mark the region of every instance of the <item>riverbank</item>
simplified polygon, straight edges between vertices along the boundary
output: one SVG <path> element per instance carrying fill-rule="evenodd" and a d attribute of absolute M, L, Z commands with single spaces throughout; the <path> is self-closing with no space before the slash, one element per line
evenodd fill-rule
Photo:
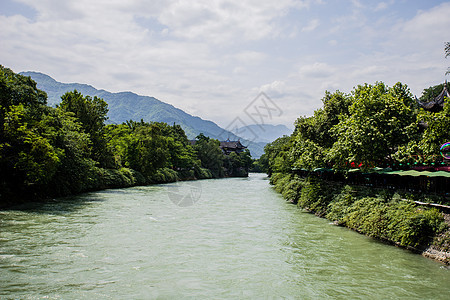
<path fill-rule="evenodd" d="M 209 170 L 202 168 L 198 168 L 198 170 L 182 170 L 176 171 L 171 169 L 165 168 L 158 169 L 152 176 L 146 177 L 138 171 L 129 168 L 109 169 L 95 167 L 90 170 L 87 177 L 81 182 L 74 183 L 70 185 L 65 184 L 49 186 L 43 185 L 30 185 L 25 189 L 12 189 L 9 187 L 4 187 L 0 196 L 0 209 L 4 209 L 29 202 L 37 202 L 49 199 L 79 194 L 87 192 L 99 191 L 108 189 L 125 188 L 136 186 L 145 186 L 153 184 L 168 183 L 177 181 L 181 181 L 205 179 L 210 179 L 214 177 Z"/>
<path fill-rule="evenodd" d="M 326 218 L 338 225 L 347 227 L 365 235 L 399 246 L 404 247 L 450 265 L 450 224 L 448 215 L 435 208 L 419 206 L 411 201 L 403 201 L 409 195 L 387 189 L 373 188 L 365 186 L 356 186 L 338 182 L 327 181 L 313 176 L 304 178 L 294 174 L 274 173 L 271 177 L 271 183 L 275 185 L 275 190 L 282 194 L 285 199 L 311 212 L 320 217 Z"/>
<path fill-rule="evenodd" d="M 137 186 L 146 186 L 156 184 L 170 183 L 178 181 L 187 181 L 209 179 L 215 178 L 210 170 L 203 168 L 198 168 L 190 170 L 174 170 L 166 168 L 158 169 L 151 177 L 146 177 L 138 171 L 128 168 L 108 169 L 94 167 L 84 181 L 82 185 L 79 184 L 55 186 L 50 187 L 34 185 L 22 190 L 4 188 L 2 193 L 0 193 L 0 210 L 27 203 L 28 202 L 37 202 L 55 198 L 81 194 L 87 192 L 101 191 L 109 189 L 126 188 Z M 242 177 L 248 177 L 248 172 L 242 173 L 238 173 L 231 175 L 227 172 L 223 178 Z"/>
<path fill-rule="evenodd" d="M 431 245 L 424 251 L 422 253 L 423 256 L 439 261 L 447 265 L 450 265 L 450 214 L 443 213 L 444 220 L 447 225 L 447 229 L 435 236 Z"/>

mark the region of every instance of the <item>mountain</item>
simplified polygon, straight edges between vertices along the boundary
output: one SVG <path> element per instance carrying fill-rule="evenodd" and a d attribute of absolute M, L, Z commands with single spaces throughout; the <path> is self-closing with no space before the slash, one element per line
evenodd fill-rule
<path fill-rule="evenodd" d="M 37 87 L 47 93 L 48 97 L 48 105 L 54 106 L 60 102 L 60 97 L 65 93 L 71 91 L 76 90 L 86 96 L 88 95 L 92 97 L 96 96 L 105 100 L 108 104 L 109 109 L 107 122 L 112 123 L 119 124 L 129 120 L 139 121 L 142 119 L 147 122 L 164 122 L 170 124 L 179 124 L 185 131 L 189 139 L 193 139 L 201 133 L 212 138 L 222 140 L 228 139 L 233 140 L 241 139 L 242 144 L 247 145 L 253 157 L 258 159 L 264 152 L 264 142 L 257 142 L 244 139 L 220 127 L 212 121 L 204 120 L 199 117 L 191 115 L 169 104 L 149 96 L 143 96 L 130 92 L 125 92 L 113 93 L 103 90 L 99 90 L 87 84 L 73 83 L 62 83 L 57 81 L 48 75 L 37 72 L 22 72 L 21 75 L 28 76 L 32 78 L 37 83 Z"/>
<path fill-rule="evenodd" d="M 264 143 L 269 143 L 282 136 L 287 135 L 291 135 L 293 131 L 284 125 L 257 124 L 252 124 L 254 125 L 249 125 L 244 127 L 238 128 L 234 131 L 236 134 L 245 139 L 257 142 Z"/>

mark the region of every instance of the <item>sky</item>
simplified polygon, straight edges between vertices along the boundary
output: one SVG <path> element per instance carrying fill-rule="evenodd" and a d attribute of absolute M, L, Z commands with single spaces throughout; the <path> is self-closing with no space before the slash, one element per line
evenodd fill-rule
<path fill-rule="evenodd" d="M 444 43 L 450 41 L 450 1 L 398 0 L 377 1 L 361 0 L 275 0 L 207 0 L 203 1 L 147 0 L 0 0 L 0 64 L 16 72 L 27 71 L 42 72 L 61 82 L 70 83 L 84 83 L 113 92 L 131 91 L 141 95 L 151 96 L 227 128 L 238 121 L 243 125 L 254 123 L 283 124 L 291 128 L 298 116 L 309 116 L 321 106 L 325 91 L 338 91 L 349 93 L 356 85 L 381 81 L 391 86 L 398 82 L 406 83 L 418 98 L 424 89 L 448 80 L 445 73 L 450 65 L 450 59 L 445 58 Z M 260 112 L 260 118 L 249 112 L 252 108 Z"/>

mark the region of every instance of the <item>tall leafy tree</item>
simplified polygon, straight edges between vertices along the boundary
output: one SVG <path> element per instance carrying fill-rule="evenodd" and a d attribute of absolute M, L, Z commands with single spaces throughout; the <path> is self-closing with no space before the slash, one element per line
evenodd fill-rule
<path fill-rule="evenodd" d="M 28 184 L 43 184 L 48 183 L 54 174 L 57 168 L 59 160 L 58 154 L 61 154 L 50 142 L 44 135 L 45 128 L 41 128 L 41 120 L 35 119 L 30 116 L 23 104 L 12 105 L 9 110 L 5 115 L 3 126 L 3 135 L 0 144 L 0 156 L 1 176 L 3 182 L 15 181 L 14 185 L 22 183 Z"/>
<path fill-rule="evenodd" d="M 412 163 L 424 163 L 428 164 L 441 162 L 442 158 L 439 152 L 441 145 L 450 141 L 450 102 L 447 100 L 444 105 L 444 110 L 435 113 L 421 110 L 417 117 L 418 122 L 423 122 L 426 126 L 422 133 L 415 139 L 411 139 L 407 146 L 404 149 L 405 155 L 399 156 L 399 160 Z"/>
<path fill-rule="evenodd" d="M 60 109 L 49 108 L 41 122 L 41 126 L 44 130 L 44 135 L 58 151 L 59 163 L 58 167 L 48 185 L 46 193 L 56 195 L 64 195 L 82 192 L 90 189 L 95 178 L 94 171 L 94 167 L 96 163 L 91 157 L 91 141 L 89 135 L 82 130 L 82 126 L 72 114 Z"/>
<path fill-rule="evenodd" d="M 268 176 L 272 175 L 273 173 L 277 173 L 281 172 L 284 173 L 289 172 L 292 168 L 292 159 L 288 152 L 291 150 L 292 145 L 292 141 L 290 136 L 284 136 L 277 139 L 271 143 L 267 144 L 264 149 L 265 150 L 266 158 L 268 162 Z"/>
<path fill-rule="evenodd" d="M 19 192 L 50 194 L 54 195 L 71 193 L 83 190 L 93 165 L 91 160 L 87 158 L 90 154 L 90 141 L 88 135 L 82 132 L 81 126 L 74 117 L 63 111 L 46 106 L 46 94 L 36 88 L 36 83 L 29 78 L 14 73 L 8 69 L 0 67 L 0 97 L 1 101 L 0 136 L 0 187 L 2 191 L 0 196 L 15 194 Z"/>
<path fill-rule="evenodd" d="M 112 148 L 115 154 L 115 158 L 116 162 L 119 166 L 128 167 L 142 173 L 145 177 L 149 178 L 160 168 L 166 167 L 170 155 L 168 149 L 168 137 L 163 134 L 163 130 L 164 124 L 158 123 L 148 123 L 142 122 L 128 121 L 121 125 L 110 125 L 107 127 L 108 131 L 107 135 L 109 140 L 109 144 Z"/>
<path fill-rule="evenodd" d="M 68 92 L 61 97 L 61 103 L 59 104 L 59 108 L 68 112 L 72 112 L 82 125 L 82 129 L 89 135 L 92 142 L 92 149 L 91 156 L 95 161 L 99 162 L 101 166 L 110 167 L 112 166 L 112 154 L 107 146 L 107 140 L 105 139 L 104 132 L 105 122 L 107 119 L 108 105 L 103 99 L 96 97 L 92 98 L 89 96 L 84 96 L 76 90 Z"/>
<path fill-rule="evenodd" d="M 59 153 L 45 136 L 40 125 L 46 106 L 46 93 L 36 88 L 36 83 L 29 78 L 16 73 L 0 65 L 0 181 L 2 188 L 22 188 L 38 184 L 44 184 L 50 180 L 57 168 L 59 160 Z"/>
<path fill-rule="evenodd" d="M 417 128 L 416 121 L 415 104 L 407 86 L 400 83 L 389 89 L 384 83 L 379 82 L 374 85 L 360 85 L 352 92 L 353 102 L 349 109 L 349 117 L 342 120 L 333 130 L 337 137 L 336 141 L 330 151 L 330 159 L 339 165 L 355 163 L 364 167 L 368 167 L 394 161 L 392 156 L 400 146 L 408 143 L 412 128 Z"/>
<path fill-rule="evenodd" d="M 334 126 L 338 124 L 341 119 L 345 119 L 349 113 L 349 107 L 352 100 L 350 96 L 338 91 L 334 93 L 326 92 L 324 98 L 322 99 L 323 107 L 315 111 L 313 117 L 301 117 L 297 119 L 295 131 L 292 136 L 292 147 L 290 153 L 291 158 L 294 167 L 300 169 L 304 168 L 309 169 L 313 169 L 319 167 L 324 167 L 327 163 L 327 157 L 329 150 L 336 141 L 336 137 L 332 130 Z"/>
<path fill-rule="evenodd" d="M 194 149 L 197 155 L 197 157 L 201 162 L 201 166 L 204 168 L 209 169 L 215 178 L 224 177 L 223 165 L 224 155 L 220 147 L 220 142 L 215 139 L 211 139 L 205 136 L 201 133 L 197 138 L 197 141 L 194 146 Z"/>

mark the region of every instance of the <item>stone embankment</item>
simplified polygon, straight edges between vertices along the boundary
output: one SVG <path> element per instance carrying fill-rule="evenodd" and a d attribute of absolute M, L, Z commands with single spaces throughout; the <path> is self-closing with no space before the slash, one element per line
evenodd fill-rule
<path fill-rule="evenodd" d="M 435 237 L 433 243 L 421 254 L 424 256 L 441 262 L 447 265 L 450 265 L 450 214 L 444 214 L 444 219 L 448 226 L 446 231 L 441 233 Z"/>

